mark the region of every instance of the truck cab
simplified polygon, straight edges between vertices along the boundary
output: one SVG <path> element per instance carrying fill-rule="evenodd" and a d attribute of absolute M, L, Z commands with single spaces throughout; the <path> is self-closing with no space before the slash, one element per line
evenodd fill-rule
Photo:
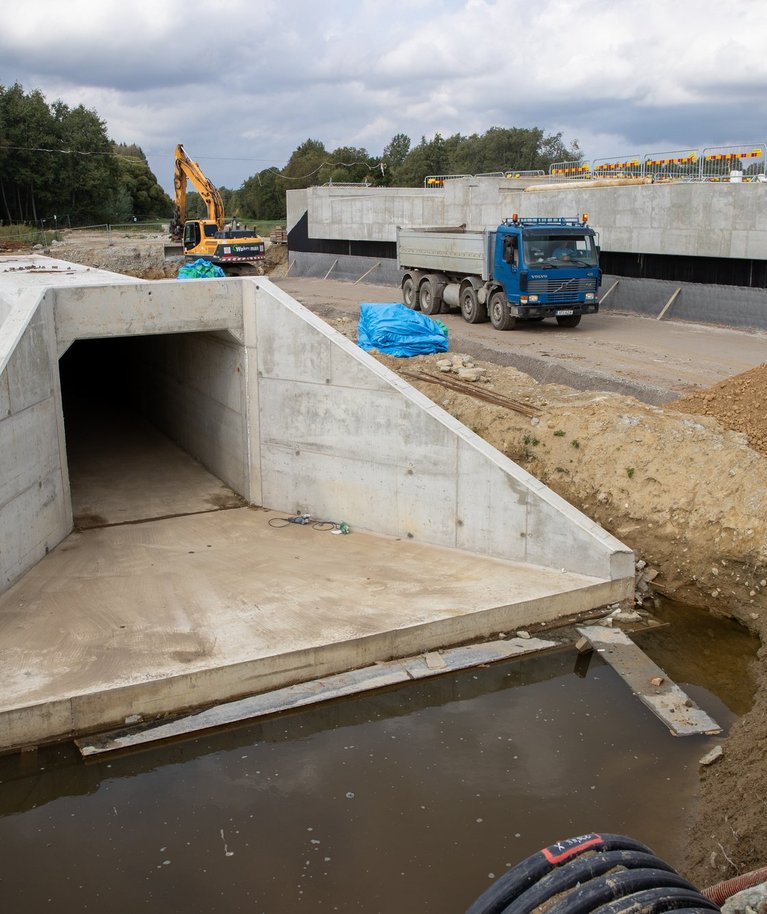
<path fill-rule="evenodd" d="M 538 320 L 554 316 L 562 326 L 573 327 L 579 323 L 581 315 L 598 312 L 598 295 L 601 279 L 595 233 L 588 225 L 586 215 L 581 219 L 530 218 L 522 220 L 516 214 L 501 223 L 494 234 L 492 275 L 496 285 L 489 293 L 487 307 L 490 319 L 497 329 L 511 329 L 518 320 Z"/>

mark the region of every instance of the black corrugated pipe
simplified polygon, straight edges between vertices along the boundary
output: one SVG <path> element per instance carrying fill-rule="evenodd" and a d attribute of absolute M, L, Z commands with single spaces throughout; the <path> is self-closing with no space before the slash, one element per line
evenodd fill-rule
<path fill-rule="evenodd" d="M 531 914 L 542 907 L 550 914 L 651 914 L 684 908 L 710 912 L 719 908 L 642 844 L 625 836 L 593 833 L 564 840 L 541 850 L 508 871 L 482 894 L 467 910 L 467 914 Z"/>

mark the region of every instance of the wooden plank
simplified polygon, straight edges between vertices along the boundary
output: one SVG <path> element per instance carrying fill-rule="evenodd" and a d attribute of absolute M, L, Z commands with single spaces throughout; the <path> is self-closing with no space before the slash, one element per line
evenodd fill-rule
<path fill-rule="evenodd" d="M 556 643 L 535 638 L 512 638 L 433 652 L 334 675 L 221 705 L 166 723 L 126 729 L 107 734 L 74 740 L 82 756 L 87 758 L 115 751 L 135 749 L 165 740 L 194 736 L 203 731 L 240 723 L 289 710 L 406 682 L 442 674 L 557 647 Z"/>
<path fill-rule="evenodd" d="M 662 320 L 665 316 L 682 290 L 682 288 L 678 286 L 674 291 L 657 317 L 656 320 Z"/>
<path fill-rule="evenodd" d="M 621 630 L 598 625 L 577 627 L 578 632 L 588 639 L 595 651 L 601 654 L 644 704 L 660 718 L 674 735 L 715 734 L 722 732 L 720 726 L 704 711 L 695 704 L 683 690 L 669 679 L 663 670 L 659 667 Z"/>

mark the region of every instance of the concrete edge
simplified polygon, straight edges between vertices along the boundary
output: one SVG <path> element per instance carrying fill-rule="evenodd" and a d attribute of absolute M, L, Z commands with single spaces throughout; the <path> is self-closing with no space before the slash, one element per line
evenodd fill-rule
<path fill-rule="evenodd" d="M 39 702 L 0 711 L 0 752 L 14 752 L 29 746 L 56 742 L 125 726 L 126 720 L 139 715 L 145 722 L 252 695 L 386 661 L 492 637 L 533 623 L 548 622 L 629 598 L 633 592 L 633 578 L 591 583 L 574 590 L 434 621 L 265 658 L 257 658 L 220 667 L 199 669 L 174 676 L 132 683 L 103 691 L 77 694 L 51 702 Z"/>

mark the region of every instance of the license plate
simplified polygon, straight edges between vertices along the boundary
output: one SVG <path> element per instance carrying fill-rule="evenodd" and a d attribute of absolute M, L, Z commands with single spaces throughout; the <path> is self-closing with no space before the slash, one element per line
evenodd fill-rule
<path fill-rule="evenodd" d="M 561 309 L 556 311 L 556 316 L 566 316 L 573 315 L 573 309 Z"/>

